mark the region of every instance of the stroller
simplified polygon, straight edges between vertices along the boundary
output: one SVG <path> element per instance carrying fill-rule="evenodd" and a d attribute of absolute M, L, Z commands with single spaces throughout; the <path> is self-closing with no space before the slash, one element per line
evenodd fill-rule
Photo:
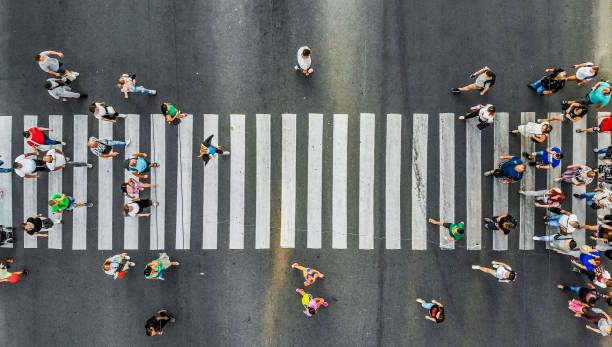
<path fill-rule="evenodd" d="M 9 244 L 13 244 L 15 240 L 14 237 L 14 232 L 12 227 L 8 227 L 1 225 L 0 226 L 0 246 L 3 246 Z"/>

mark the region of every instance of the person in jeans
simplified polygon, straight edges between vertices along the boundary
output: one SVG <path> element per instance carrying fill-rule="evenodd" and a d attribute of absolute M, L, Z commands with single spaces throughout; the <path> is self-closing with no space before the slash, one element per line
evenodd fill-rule
<path fill-rule="evenodd" d="M 586 270 L 585 268 L 577 267 L 573 268 L 572 270 L 581 274 L 586 275 L 593 284 L 603 289 L 612 288 L 612 281 L 610 273 L 602 267 L 600 266 L 592 270 Z"/>
<path fill-rule="evenodd" d="M 574 286 L 567 286 L 559 284 L 556 286 L 563 291 L 568 291 L 577 294 L 581 302 L 585 303 L 592 307 L 594 306 L 598 299 L 602 297 L 606 298 L 610 297 L 608 295 L 602 294 L 596 291 L 594 286 L 590 283 L 587 284 L 588 287 Z"/>
<path fill-rule="evenodd" d="M 63 194 L 54 194 L 48 202 L 49 207 L 50 205 L 51 212 L 56 213 L 62 213 L 65 211 L 70 211 L 74 209 L 74 208 L 87 207 L 89 208 L 94 206 L 94 204 L 90 202 L 80 203 L 76 203 L 76 199 L 74 197 Z"/>
<path fill-rule="evenodd" d="M 167 310 L 163 309 L 163 310 L 158 311 L 157 315 L 155 315 L 148 319 L 145 325 L 146 335 L 151 336 L 159 335 L 163 334 L 163 329 L 168 322 L 174 323 L 176 321 L 173 315 L 169 314 Z"/>
<path fill-rule="evenodd" d="M 136 86 L 136 74 L 130 75 L 126 74 L 122 74 L 118 81 L 118 86 L 121 90 L 124 95 L 124 98 L 128 99 L 128 93 L 146 93 L 150 95 L 153 95 L 157 94 L 157 91 L 152 89 L 147 89 L 142 86 Z"/>
<path fill-rule="evenodd" d="M 90 104 L 88 108 L 90 112 L 94 115 L 94 117 L 100 120 L 115 123 L 117 118 L 126 118 L 128 115 L 117 113 L 112 106 L 106 106 L 104 102 L 95 102 Z"/>
<path fill-rule="evenodd" d="M 322 298 L 315 298 L 310 294 L 306 292 L 302 289 L 298 288 L 296 291 L 301 297 L 301 302 L 306 311 L 302 312 L 309 317 L 311 317 L 316 314 L 319 307 L 322 306 L 327 307 L 328 303 Z"/>
<path fill-rule="evenodd" d="M 212 145 L 212 139 L 215 135 L 211 135 L 201 143 L 199 156 L 202 158 L 206 165 L 208 164 L 209 160 L 213 159 L 215 154 L 219 154 L 225 156 L 231 155 L 229 151 L 224 151 L 221 146 L 216 146 Z"/>
<path fill-rule="evenodd" d="M 561 149 L 557 147 L 550 147 L 543 151 L 539 151 L 532 153 L 523 152 L 523 156 L 530 160 L 529 163 L 530 166 L 534 166 L 538 169 L 544 169 L 546 170 L 555 168 L 559 166 L 563 155 Z"/>
<path fill-rule="evenodd" d="M 577 215 L 571 213 L 571 212 L 561 209 L 557 211 L 559 214 L 553 216 L 547 217 L 549 216 L 544 217 L 545 223 L 549 226 L 553 228 L 559 228 L 560 232 L 565 235 L 571 234 L 576 230 L 581 228 L 581 225 L 579 224 Z"/>
<path fill-rule="evenodd" d="M 69 87 L 70 82 L 65 78 L 51 78 L 47 79 L 44 85 L 48 92 L 54 99 L 59 100 L 66 102 L 68 98 L 86 98 L 88 95 L 84 93 L 73 92 L 70 86 Z"/>
<path fill-rule="evenodd" d="M 565 86 L 565 82 L 567 78 L 567 73 L 563 69 L 557 68 L 548 68 L 544 71 L 551 74 L 543 77 L 539 80 L 531 84 L 526 85 L 540 95 L 546 95 L 555 93 L 560 90 Z"/>
<path fill-rule="evenodd" d="M 294 70 L 302 72 L 305 76 L 309 76 L 314 70 L 311 66 L 311 55 L 312 51 L 310 47 L 306 46 L 303 46 L 298 49 L 297 54 L 297 65 L 294 66 Z"/>
<path fill-rule="evenodd" d="M 43 160 L 35 159 L 36 153 L 27 153 L 21 155 L 16 158 L 13 164 L 13 169 L 16 174 L 21 177 L 26 178 L 38 178 L 41 176 L 36 172 L 50 172 Z M 33 156 L 34 158 L 27 158 Z"/>
<path fill-rule="evenodd" d="M 98 139 L 94 137 L 90 137 L 88 141 L 87 145 L 92 153 L 98 157 L 105 158 L 112 157 L 116 157 L 119 153 L 111 151 L 113 146 L 126 147 L 132 142 L 129 138 L 126 142 L 107 139 Z"/>
<path fill-rule="evenodd" d="M 114 277 L 114 279 L 123 278 L 125 274 L 130 268 L 135 266 L 134 262 L 128 261 L 131 259 L 126 253 L 122 253 L 113 256 L 107 259 L 103 265 L 103 270 L 106 274 Z"/>
<path fill-rule="evenodd" d="M 123 212 L 124 216 L 135 217 L 147 217 L 151 215 L 151 213 L 145 213 L 144 210 L 152 206 L 158 206 L 158 202 L 154 202 L 149 199 L 142 199 L 138 198 L 136 199 L 132 199 L 132 201 L 128 203 L 124 204 Z"/>
<path fill-rule="evenodd" d="M 490 274 L 499 280 L 497 282 L 508 283 L 516 281 L 517 277 L 517 273 L 508 265 L 501 262 L 493 261 L 491 262 L 493 269 L 484 267 L 477 265 L 472 265 L 472 269 L 481 271 Z"/>
<path fill-rule="evenodd" d="M 183 113 L 178 109 L 171 103 L 163 103 L 161 107 L 162 114 L 163 114 L 168 124 L 177 125 L 180 123 L 180 119 L 185 117 L 189 115 Z"/>
<path fill-rule="evenodd" d="M 13 169 L 11 168 L 2 168 L 1 166 L 4 165 L 4 161 L 0 160 L 0 169 L 0 173 L 9 173 L 13 172 Z M 0 155 L 1 158 L 3 156 L 1 155 Z"/>
<path fill-rule="evenodd" d="M 91 168 L 94 166 L 86 162 L 78 162 L 70 161 L 70 158 L 65 156 L 65 155 L 61 150 L 57 149 L 50 149 L 42 159 L 46 164 L 47 168 L 51 171 L 55 171 L 60 170 L 68 166 L 77 167 L 84 167 Z"/>
<path fill-rule="evenodd" d="M 586 199 L 587 205 L 594 209 L 608 208 L 612 208 L 612 191 L 606 189 L 600 188 L 596 188 L 593 192 L 578 194 L 575 193 L 573 196 L 579 199 Z"/>
<path fill-rule="evenodd" d="M 570 235 L 554 234 L 553 235 L 533 236 L 533 240 L 538 241 L 543 241 L 548 242 L 551 248 L 554 251 L 558 253 L 567 253 L 573 251 L 577 248 L 577 244 L 575 240 Z"/>
<path fill-rule="evenodd" d="M 480 91 L 480 95 L 484 95 L 495 83 L 496 75 L 489 67 L 485 66 L 485 67 L 473 73 L 469 78 L 476 78 L 475 82 L 464 87 L 456 88 L 451 89 L 451 92 L 457 94 L 468 91 L 475 90 Z"/>
<path fill-rule="evenodd" d="M 576 74 L 568 77 L 566 81 L 580 81 L 576 83 L 578 86 L 582 85 L 586 83 L 597 75 L 600 68 L 599 66 L 595 65 L 591 62 L 586 62 L 579 64 L 573 65 L 573 68 L 576 69 Z"/>
<path fill-rule="evenodd" d="M 416 301 L 420 303 L 423 308 L 429 310 L 429 314 L 425 316 L 425 318 L 432 321 L 436 323 L 440 323 L 444 321 L 445 317 L 444 316 L 444 306 L 436 300 L 432 299 L 431 302 L 427 302 L 421 298 L 417 298 Z"/>
<path fill-rule="evenodd" d="M 51 55 L 57 55 L 60 59 L 64 57 L 63 53 L 55 51 L 50 50 L 41 52 L 35 55 L 35 61 L 38 62 L 39 66 L 43 71 L 58 77 L 70 71 L 64 68 L 63 67 L 63 63 L 56 58 L 51 57 Z"/>
<path fill-rule="evenodd" d="M 465 225 L 463 221 L 456 223 L 447 223 L 430 218 L 428 222 L 439 226 L 448 229 L 449 236 L 445 237 L 445 240 L 453 242 L 459 241 L 463 238 Z"/>
<path fill-rule="evenodd" d="M 594 170 L 589 167 L 585 165 L 579 164 L 574 164 L 568 166 L 560 178 L 556 178 L 554 182 L 559 182 L 564 181 L 568 183 L 571 183 L 577 186 L 585 186 L 591 183 L 597 174 L 597 170 Z"/>
<path fill-rule="evenodd" d="M 32 149 L 36 155 L 39 155 L 38 146 L 45 145 L 56 145 L 60 144 L 64 146 L 66 145 L 66 142 L 53 140 L 49 138 L 47 134 L 43 132 L 46 131 L 52 132 L 54 130 L 50 128 L 37 127 L 33 127 L 23 132 L 23 136 L 26 140 L 26 142 Z"/>
<path fill-rule="evenodd" d="M 159 163 L 150 163 L 146 160 L 147 154 L 145 153 L 136 153 L 132 155 L 132 156 L 125 160 L 124 164 L 125 168 L 135 176 L 141 178 L 148 178 L 148 173 L 151 167 L 159 167 Z"/>
<path fill-rule="evenodd" d="M 535 122 L 528 122 L 527 124 L 518 126 L 518 129 L 510 131 L 510 133 L 515 134 L 520 134 L 524 137 L 530 138 L 533 141 L 539 143 L 545 142 L 547 138 L 547 134 L 551 132 L 553 128 L 548 122 L 537 123 Z"/>
<path fill-rule="evenodd" d="M 21 223 L 20 228 L 25 231 L 30 235 L 37 237 L 48 237 L 48 232 L 53 228 L 54 224 L 53 220 L 49 218 L 43 217 L 42 213 L 28 218 L 25 223 Z M 55 221 L 61 223 L 61 220 Z"/>
<path fill-rule="evenodd" d="M 560 208 L 565 198 L 565 196 L 559 188 L 554 187 L 548 190 L 529 191 L 519 190 L 518 193 L 525 196 L 532 196 L 536 197 L 534 203 L 535 207 L 546 208 Z"/>
<path fill-rule="evenodd" d="M 597 115 L 596 118 L 599 119 L 604 118 L 600 123 L 598 127 L 594 127 L 581 129 L 576 129 L 576 133 L 589 132 L 602 133 L 611 134 L 612 132 L 612 114 L 609 114 L 605 115 Z"/>
<path fill-rule="evenodd" d="M 588 114 L 588 107 L 576 101 L 562 101 L 562 115 L 558 115 L 552 116 L 548 118 L 538 119 L 537 122 L 539 123 L 555 121 L 561 121 L 562 123 L 575 122 L 579 121 Z"/>
<path fill-rule="evenodd" d="M 484 105 L 480 104 L 472 107 L 470 112 L 462 116 L 458 116 L 460 120 L 466 120 L 478 116 L 479 124 L 476 126 L 481 130 L 493 123 L 495 118 L 495 107 L 491 104 Z"/>
<path fill-rule="evenodd" d="M 483 218 L 483 222 L 485 223 L 485 227 L 490 230 L 494 231 L 499 230 L 502 234 L 507 235 L 516 227 L 517 223 L 516 219 L 512 216 L 508 214 L 501 216 L 494 216 L 490 218 Z"/>
<path fill-rule="evenodd" d="M 497 178 L 501 180 L 502 183 L 507 184 L 519 181 L 523 178 L 524 170 L 525 172 L 526 167 L 518 156 L 511 156 L 507 155 L 498 157 L 501 161 L 497 169 L 492 170 L 484 172 L 483 176 L 488 176 L 492 175 Z"/>
<path fill-rule="evenodd" d="M 596 83 L 592 88 L 591 91 L 583 98 L 577 101 L 585 105 L 600 104 L 594 108 L 595 110 L 599 110 L 606 106 L 610 102 L 611 94 L 611 88 L 609 83 L 604 81 Z"/>

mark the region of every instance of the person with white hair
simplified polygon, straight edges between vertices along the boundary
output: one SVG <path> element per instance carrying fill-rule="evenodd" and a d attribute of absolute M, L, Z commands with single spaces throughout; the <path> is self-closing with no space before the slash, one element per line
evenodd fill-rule
<path fill-rule="evenodd" d="M 537 81 L 531 84 L 526 85 L 540 95 L 546 95 L 550 94 L 555 93 L 560 90 L 565 86 L 565 82 L 567 78 L 567 73 L 563 69 L 557 68 L 548 68 L 544 71 L 550 74 L 543 77 Z"/>

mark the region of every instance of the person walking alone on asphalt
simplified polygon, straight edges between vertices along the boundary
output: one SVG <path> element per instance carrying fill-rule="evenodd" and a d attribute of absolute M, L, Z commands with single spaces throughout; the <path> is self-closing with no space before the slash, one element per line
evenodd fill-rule
<path fill-rule="evenodd" d="M 557 147 L 551 147 L 543 151 L 539 151 L 532 153 L 523 152 L 523 156 L 530 160 L 529 163 L 530 166 L 534 166 L 538 169 L 544 169 L 546 170 L 555 168 L 559 166 L 563 155 L 561 149 Z"/>
<path fill-rule="evenodd" d="M 576 230 L 581 228 L 581 225 L 579 224 L 577 215 L 562 209 L 558 210 L 559 214 L 550 217 L 546 216 L 544 218 L 545 223 L 550 227 L 555 228 L 559 228 L 561 234 L 568 235 L 566 234 L 571 234 Z"/>
<path fill-rule="evenodd" d="M 551 74 L 543 77 L 539 80 L 531 84 L 526 85 L 540 95 L 546 95 L 555 93 L 560 90 L 565 86 L 565 82 L 567 78 L 567 73 L 563 69 L 555 68 L 548 68 L 544 71 Z"/>
<path fill-rule="evenodd" d="M 426 315 L 425 318 L 432 321 L 436 323 L 440 323 L 444 321 L 445 317 L 444 316 L 444 306 L 436 300 L 432 299 L 431 302 L 427 302 L 421 298 L 417 298 L 416 301 L 420 303 L 422 307 L 429 310 L 429 315 Z"/>
<path fill-rule="evenodd" d="M 600 104 L 594 108 L 595 110 L 599 110 L 606 106 L 610 102 L 611 96 L 611 88 L 608 82 L 601 81 L 597 83 L 592 87 L 591 91 L 583 98 L 576 101 L 585 105 L 596 104 Z"/>
<path fill-rule="evenodd" d="M 483 95 L 495 84 L 496 75 L 489 67 L 485 66 L 485 67 L 473 73 L 469 78 L 476 78 L 475 82 L 464 87 L 456 88 L 451 89 L 451 92 L 457 94 L 464 92 L 473 90 L 477 90 L 481 91 L 479 95 Z"/>
<path fill-rule="evenodd" d="M 311 67 L 311 56 L 312 50 L 307 46 L 303 46 L 298 49 L 297 54 L 297 65 L 294 66 L 294 70 L 302 72 L 305 76 L 309 76 L 314 70 Z"/>
<path fill-rule="evenodd" d="M 114 277 L 114 279 L 123 278 L 125 274 L 130 268 L 135 266 L 134 262 L 129 261 L 131 258 L 125 253 L 121 253 L 106 259 L 105 263 L 103 265 L 103 270 L 106 274 Z"/>
<path fill-rule="evenodd" d="M 464 234 L 464 229 L 465 225 L 463 221 L 456 223 L 446 223 L 442 221 L 438 221 L 432 218 L 428 220 L 430 224 L 431 223 L 439 226 L 448 229 L 449 236 L 445 236 L 445 240 L 453 242 L 459 241 L 463 238 Z"/>
<path fill-rule="evenodd" d="M 205 165 L 208 164 L 209 160 L 213 159 L 215 154 L 219 154 L 225 156 L 231 155 L 229 151 L 224 151 L 221 146 L 216 146 L 212 145 L 212 139 L 215 135 L 211 135 L 201 143 L 200 152 L 199 156 L 202 158 L 205 163 Z"/>
<path fill-rule="evenodd" d="M 122 183 L 121 188 L 122 192 L 130 199 L 138 199 L 140 191 L 144 190 L 144 188 L 149 188 L 156 187 L 156 184 L 149 184 L 141 182 L 130 177 L 125 183 Z"/>
<path fill-rule="evenodd" d="M 150 163 L 146 160 L 147 154 L 145 153 L 136 153 L 132 155 L 132 156 L 125 160 L 124 164 L 125 168 L 135 176 L 141 178 L 148 178 L 147 172 L 149 172 L 151 167 L 159 167 L 159 163 Z"/>
<path fill-rule="evenodd" d="M 13 164 L 13 169 L 16 174 L 21 177 L 26 178 L 38 178 L 41 176 L 36 172 L 50 172 L 44 161 L 35 158 L 36 153 L 27 153 L 21 155 L 16 158 Z M 30 158 L 29 157 L 33 156 L 34 156 L 34 159 Z"/>
<path fill-rule="evenodd" d="M 483 222 L 485 223 L 485 227 L 490 230 L 493 231 L 499 230 L 503 235 L 507 235 L 516 227 L 517 223 L 516 219 L 512 216 L 508 214 L 501 216 L 494 216 L 490 218 L 483 218 Z"/>
<path fill-rule="evenodd" d="M 560 208 L 564 200 L 565 200 L 565 196 L 559 188 L 554 187 L 548 190 L 529 191 L 519 190 L 518 193 L 525 196 L 532 196 L 536 197 L 534 203 L 535 207 L 548 208 Z"/>
<path fill-rule="evenodd" d="M 115 123 L 117 118 L 126 118 L 128 115 L 117 113 L 112 106 L 106 106 L 104 102 L 95 102 L 89 105 L 89 110 L 94 116 L 96 118 L 100 120 Z"/>
<path fill-rule="evenodd" d="M 35 60 L 43 71 L 53 75 L 59 77 L 63 75 L 72 71 L 63 68 L 63 63 L 56 58 L 51 57 L 51 55 L 55 55 L 60 58 L 64 58 L 64 55 L 60 52 L 50 50 L 48 51 L 44 51 L 36 55 L 35 56 Z"/>
<path fill-rule="evenodd" d="M 146 93 L 150 95 L 154 95 L 157 94 L 157 91 L 152 89 L 147 89 L 142 86 L 136 86 L 136 74 L 130 75 L 126 74 L 122 74 L 118 81 L 118 86 L 121 90 L 124 95 L 124 98 L 128 99 L 128 93 Z"/>
<path fill-rule="evenodd" d="M 91 208 L 95 205 L 90 202 L 80 203 L 76 203 L 76 199 L 74 197 L 63 194 L 54 194 L 48 202 L 48 204 L 51 208 L 51 212 L 56 213 L 62 213 L 65 211 L 70 211 L 76 208 L 85 207 Z"/>
<path fill-rule="evenodd" d="M 466 120 L 478 116 L 479 123 L 477 126 L 479 130 L 483 130 L 486 127 L 493 123 L 495 118 L 495 107 L 491 104 L 484 105 L 482 104 L 471 107 L 470 112 L 462 116 L 458 116 L 460 120 Z"/>
<path fill-rule="evenodd" d="M 591 62 L 584 63 L 573 65 L 573 68 L 576 69 L 576 74 L 568 77 L 566 81 L 580 81 L 576 83 L 578 86 L 582 85 L 586 83 L 597 75 L 599 70 L 599 66 L 595 65 Z"/>
<path fill-rule="evenodd" d="M 61 150 L 57 149 L 52 149 L 47 151 L 46 155 L 41 158 L 46 164 L 47 168 L 51 171 L 55 171 L 63 169 L 67 166 L 78 167 L 84 167 L 91 168 L 94 166 L 86 162 L 78 162 L 70 161 L 70 158 L 65 156 L 65 155 Z"/>
<path fill-rule="evenodd" d="M 167 269 L 172 266 L 176 266 L 180 265 L 179 262 L 171 262 L 169 256 L 165 253 L 160 253 L 159 258 L 147 264 L 145 268 L 144 273 L 146 279 L 159 280 L 164 280 L 164 277 L 162 271 Z"/>
<path fill-rule="evenodd" d="M 87 98 L 88 94 L 77 92 L 73 92 L 70 86 L 69 87 L 70 82 L 65 78 L 51 78 L 47 79 L 44 85 L 48 92 L 54 99 L 59 100 L 66 102 L 68 98 Z"/>
<path fill-rule="evenodd" d="M 604 118 L 600 123 L 598 127 L 594 127 L 581 129 L 576 129 L 576 133 L 589 132 L 603 133 L 610 134 L 612 133 L 612 112 L 611 114 L 603 115 L 599 115 L 595 117 L 598 119 Z"/>
<path fill-rule="evenodd" d="M 306 310 L 302 312 L 309 317 L 311 317 L 317 313 L 317 309 L 322 305 L 327 308 L 328 304 L 323 298 L 315 298 L 310 294 L 299 288 L 295 291 L 302 297 L 301 302 L 305 309 Z"/>
<path fill-rule="evenodd" d="M 20 228 L 25 231 L 30 235 L 37 237 L 48 237 L 48 232 L 53 228 L 54 224 L 53 220 L 50 218 L 43 217 L 42 213 L 37 215 L 29 218 L 25 222 L 20 225 Z M 56 222 L 61 223 L 61 220 L 56 220 Z"/>
<path fill-rule="evenodd" d="M 147 217 L 151 215 L 151 212 L 145 213 L 144 210 L 152 206 L 158 206 L 158 202 L 154 202 L 149 199 L 141 199 L 137 198 L 139 199 L 134 199 L 130 202 L 124 205 L 123 212 L 124 216 L 135 217 Z"/>
<path fill-rule="evenodd" d="M 547 134 L 551 132 L 553 128 L 548 122 L 537 123 L 535 122 L 529 122 L 525 125 L 519 125 L 518 129 L 510 131 L 510 133 L 515 134 L 520 134 L 524 137 L 530 138 L 533 141 L 539 143 L 545 142 L 547 138 Z"/>
<path fill-rule="evenodd" d="M 93 154 L 101 158 L 116 157 L 119 153 L 111 151 L 113 146 L 126 147 L 132 142 L 130 138 L 126 142 L 106 139 L 98 139 L 94 137 L 90 137 L 87 144 Z"/>
<path fill-rule="evenodd" d="M 520 159 L 519 157 L 513 156 L 500 156 L 499 158 L 501 161 L 496 169 L 484 172 L 483 176 L 488 176 L 492 175 L 497 178 L 501 180 L 502 183 L 507 184 L 515 182 L 521 180 L 525 171 L 526 167 Z"/>
<path fill-rule="evenodd" d="M 179 110 L 171 103 L 163 103 L 161 107 L 162 114 L 163 114 L 165 118 L 167 123 L 172 125 L 176 125 L 180 124 L 181 120 L 181 119 L 189 115 L 184 113 L 183 113 Z"/>
<path fill-rule="evenodd" d="M 47 134 L 43 132 L 46 131 L 52 132 L 54 129 L 40 127 L 33 127 L 23 132 L 23 136 L 26 140 L 26 143 L 32 148 L 36 155 L 39 155 L 38 147 L 45 145 L 47 146 L 52 145 L 56 145 L 60 144 L 64 146 L 66 145 L 66 142 L 53 140 L 49 138 Z"/>
<path fill-rule="evenodd" d="M 554 182 L 559 182 L 564 181 L 568 183 L 571 183 L 577 186 L 585 186 L 591 183 L 597 174 L 597 170 L 594 170 L 587 166 L 580 164 L 574 164 L 568 166 L 560 178 L 556 178 Z"/>
<path fill-rule="evenodd" d="M 159 335 L 163 334 L 163 329 L 168 322 L 174 323 L 176 321 L 173 315 L 169 314 L 167 310 L 160 310 L 157 314 L 148 319 L 145 325 L 146 333 L 147 336 L 152 336 Z"/>
<path fill-rule="evenodd" d="M 542 119 L 538 119 L 537 122 L 540 123 L 555 121 L 561 121 L 562 123 L 575 122 L 580 120 L 587 115 L 588 111 L 588 107 L 578 102 L 574 101 L 562 101 L 562 115 L 557 115 Z"/>
<path fill-rule="evenodd" d="M 516 281 L 517 277 L 517 273 L 512 270 L 510 266 L 501 262 L 493 261 L 491 262 L 493 269 L 484 267 L 477 265 L 472 265 L 472 269 L 481 271 L 490 274 L 499 280 L 497 281 L 507 283 Z"/>
<path fill-rule="evenodd" d="M 315 282 L 317 278 L 323 278 L 326 276 L 317 270 L 311 268 L 307 268 L 303 266 L 301 266 L 297 263 L 295 263 L 290 266 L 301 271 L 302 271 L 304 278 L 304 286 L 309 286 Z"/>

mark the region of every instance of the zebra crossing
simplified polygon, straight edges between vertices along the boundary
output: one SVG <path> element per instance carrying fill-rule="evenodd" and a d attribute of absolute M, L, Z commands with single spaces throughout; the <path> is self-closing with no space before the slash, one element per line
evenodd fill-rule
<path fill-rule="evenodd" d="M 55 193 L 66 192 L 85 203 L 88 195 L 88 178 L 97 175 L 96 221 L 88 220 L 87 208 L 79 208 L 54 218 L 72 218 L 72 231 L 58 223 L 49 234 L 48 249 L 62 249 L 63 237 L 71 237 L 70 243 L 73 250 L 87 250 L 87 238 L 97 238 L 97 250 L 126 249 L 167 250 L 166 241 L 173 239 L 175 249 L 191 249 L 195 239 L 199 239 L 202 249 L 267 249 L 273 247 L 296 248 L 296 234 L 305 234 L 306 248 L 348 249 L 350 236 L 357 236 L 359 249 L 369 250 L 381 245 L 390 250 L 406 249 L 423 250 L 434 247 L 449 250 L 459 246 L 445 240 L 446 230 L 440 227 L 439 235 L 431 233 L 432 227 L 426 220 L 430 217 L 453 222 L 461 219 L 466 222 L 465 247 L 469 250 L 482 250 L 483 185 L 482 168 L 482 137 L 494 136 L 494 163 L 500 155 L 518 152 L 509 148 L 510 113 L 498 112 L 493 128 L 481 132 L 471 122 L 465 125 L 465 156 L 455 158 L 455 134 L 461 129 L 454 113 L 404 115 L 396 113 L 383 115 L 386 127 L 377 130 L 377 115 L 371 113 L 326 115 L 319 113 L 301 115 L 286 113 L 274 118 L 271 114 L 254 114 L 255 122 L 247 122 L 248 114 L 229 114 L 230 138 L 219 138 L 220 115 L 214 114 L 193 115 L 183 119 L 178 128 L 178 143 L 167 143 L 165 119 L 159 114 L 143 115 L 131 114 L 121 123 L 100 122 L 85 115 L 49 115 L 48 122 L 52 138 L 62 138 L 64 117 L 72 117 L 74 140 L 65 149 L 75 161 L 88 161 L 94 164 L 94 169 L 74 167 L 72 186 L 62 187 L 62 169 L 37 179 L 25 179 L 18 181 L 23 187 L 23 199 L 14 197 L 11 174 L 0 174 L 0 188 L 6 192 L 0 202 L 0 224 L 13 225 L 13 200 L 23 200 L 23 220 L 38 213 L 37 206 Z M 117 158 L 94 158 L 87 149 L 88 129 L 90 122 L 98 122 L 97 138 L 123 140 L 114 136 L 114 130 L 122 126 L 125 139 L 131 139 L 131 145 L 125 150 L 124 159 L 140 151 L 143 144 L 139 139 L 141 122 L 148 122 L 150 129 L 149 160 L 161 164 L 149 173 L 147 181 L 156 185 L 150 192 L 151 199 L 162 203 L 146 218 L 125 218 L 121 221 L 113 221 L 113 210 L 121 209 L 121 204 L 112 198 L 120 182 L 113 182 L 113 168 L 124 164 Z M 535 210 L 532 200 L 521 196 L 520 201 L 520 225 L 509 237 L 518 237 L 518 250 L 534 249 Z M 194 124 L 203 124 L 203 134 L 215 134 L 215 141 L 231 152 L 229 158 L 215 158 L 203 169 L 198 158 L 200 140 L 194 136 Z M 271 196 L 273 163 L 271 157 L 271 144 L 280 137 L 280 220 L 270 220 L 274 204 Z M 4 163 L 11 163 L 12 144 L 24 140 L 11 131 L 15 118 L 3 115 L 0 119 L 0 148 Z M 508 186 L 495 181 L 493 185 L 493 215 L 501 215 L 508 211 Z M 573 132 L 573 163 L 586 163 L 586 136 Z M 359 161 L 356 172 L 349 170 L 349 136 L 358 137 Z M 246 167 L 247 134 L 255 136 L 256 164 L 254 168 Z M 247 173 L 254 174 L 256 205 L 248 207 L 245 196 Z M 508 250 L 508 236 L 493 232 L 492 249 L 498 251 Z M 305 200 L 306 228 L 297 227 L 297 200 Z M 379 185 L 384 196 L 383 223 L 378 220 L 375 189 Z M 222 165 L 229 168 L 229 190 L 219 191 L 219 175 Z M 37 238 L 24 233 L 17 244 L 26 248 L 40 248 Z M 520 184 L 527 190 L 535 189 L 535 170 L 529 169 Z M 583 222 L 586 215 L 585 202 L 573 198 L 572 210 Z M 330 223 L 324 223 L 324 188 L 330 186 Z M 332 150 L 329 174 L 325 174 L 322 152 L 327 141 Z M 307 153 L 308 169 L 305 175 L 298 175 L 297 160 L 299 153 Z M 561 145 L 561 126 L 555 126 L 547 145 Z M 176 182 L 176 201 L 166 201 L 167 182 Z M 24 129 L 35 126 L 40 122 L 37 115 L 24 115 L 23 120 Z M 559 167 L 546 173 L 549 186 L 560 185 L 552 180 L 562 174 Z M 139 243 L 139 227 L 147 224 L 149 245 Z M 522 137 L 520 152 L 534 152 L 534 143 Z M 439 158 L 428 158 L 428 146 L 431 141 L 437 142 Z M 462 177 L 466 178 L 465 197 L 455 196 L 455 190 Z M 357 210 L 356 230 L 349 230 L 349 208 Z M 168 210 L 165 205 L 176 205 L 176 225 L 167 225 L 166 219 L 175 209 Z M 219 245 L 220 227 L 227 222 L 227 244 Z M 520 116 L 522 124 L 535 120 L 535 112 L 522 112 Z M 247 210 L 254 210 L 256 223 L 247 225 L 244 218 Z M 437 198 L 438 214 L 428 216 L 428 204 Z M 599 147 L 610 145 L 610 135 L 598 134 Z M 465 159 L 465 172 L 455 173 L 448 170 Z M 430 165 L 438 163 L 438 182 L 432 182 Z M 47 192 L 38 192 L 37 180 L 48 180 Z M 298 129 L 298 117 L 307 117 L 308 130 Z M 306 148 L 299 148 L 298 134 L 307 134 Z M 438 138 L 433 139 L 427 134 L 432 125 L 439 128 Z M 379 178 L 376 173 L 376 161 L 381 161 L 385 176 Z M 254 244 L 245 245 L 245 233 L 254 233 Z M 456 206 L 466 205 L 464 216 L 455 216 Z M 411 135 L 402 130 L 410 116 L 412 123 Z M 349 133 L 350 121 L 358 123 L 358 134 Z M 299 186 L 308 186 L 306 197 L 297 196 Z M 166 167 L 176 166 L 176 177 L 168 177 Z M 202 192 L 192 190 L 195 180 L 202 180 Z M 578 244 L 585 243 L 583 231 L 574 234 Z M 356 208 L 348 197 L 354 189 L 358 199 Z M 384 136 L 383 149 L 375 146 L 377 136 Z M 439 185 L 439 194 L 428 193 L 428 186 Z M 167 160 L 167 151 L 176 151 L 176 161 Z M 325 127 L 331 127 L 332 139 L 324 139 Z M 118 228 L 123 228 L 123 240 L 114 240 Z M 192 204 L 195 194 L 203 196 L 202 204 Z M 359 187 L 349 187 L 349 177 L 355 177 Z M 281 123 L 280 132 L 273 131 L 273 120 Z M 572 186 L 572 193 L 582 193 L 586 188 Z M 573 124 L 574 128 L 585 128 L 586 120 Z M 403 169 L 402 160 L 410 160 L 410 170 Z M 404 205 L 405 194 L 410 194 L 410 208 Z M 192 215 L 201 215 L 203 219 L 192 224 Z M 411 149 L 406 148 L 405 138 L 411 138 Z M 220 204 L 220 196 L 227 197 L 228 204 Z M 272 235 L 278 236 L 278 244 L 272 244 Z M 218 220 L 220 215 L 229 216 L 227 221 Z M 402 187 L 402 182 L 411 182 L 411 187 Z M 86 226 L 97 225 L 92 233 Z M 125 171 L 125 180 L 133 176 Z M 330 232 L 330 239 L 322 236 Z M 24 143 L 24 152 L 30 148 Z"/>

